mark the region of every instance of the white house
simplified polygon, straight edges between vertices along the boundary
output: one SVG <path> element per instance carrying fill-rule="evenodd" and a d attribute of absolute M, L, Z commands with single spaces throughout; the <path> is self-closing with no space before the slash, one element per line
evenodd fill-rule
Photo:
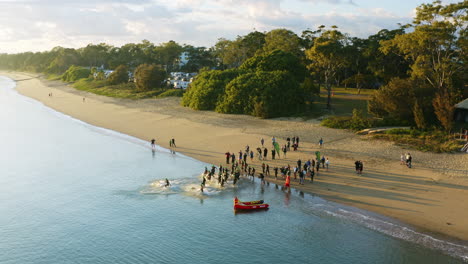
<path fill-rule="evenodd" d="M 173 84 L 174 88 L 179 89 L 187 89 L 191 82 L 189 81 L 175 81 Z"/>
<path fill-rule="evenodd" d="M 187 89 L 190 83 L 194 82 L 194 77 L 198 74 L 196 73 L 174 72 L 170 72 L 170 76 L 171 77 L 166 80 L 167 85 L 171 86 L 177 89 Z"/>

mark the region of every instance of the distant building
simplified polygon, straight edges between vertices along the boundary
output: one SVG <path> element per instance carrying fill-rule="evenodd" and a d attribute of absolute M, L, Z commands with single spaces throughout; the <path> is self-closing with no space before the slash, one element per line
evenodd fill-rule
<path fill-rule="evenodd" d="M 468 123 L 468 98 L 455 105 L 455 121 Z"/>
<path fill-rule="evenodd" d="M 191 82 L 187 81 L 175 81 L 173 85 L 174 88 L 179 89 L 187 89 Z"/>
<path fill-rule="evenodd" d="M 197 74 L 197 73 L 174 72 L 173 72 L 170 73 L 170 78 L 167 79 L 166 82 L 167 85 L 173 87 L 177 89 L 187 89 L 189 85 L 193 82 L 194 78 Z"/>

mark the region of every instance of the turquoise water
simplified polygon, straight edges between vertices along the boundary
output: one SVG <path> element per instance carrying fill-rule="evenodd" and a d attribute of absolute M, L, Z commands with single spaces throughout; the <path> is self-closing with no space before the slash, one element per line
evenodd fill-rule
<path fill-rule="evenodd" d="M 54 111 L 37 102 L 18 94 L 13 88 L 14 82 L 0 76 L 0 263 L 459 263 L 468 251 L 466 247 L 439 240 L 416 232 L 391 220 L 374 214 L 329 202 L 322 199 L 295 191 L 287 194 L 275 185 L 265 185 L 244 178 L 236 188 L 229 184 L 224 189 L 219 189 L 213 183 L 202 196 L 198 190 L 200 175 L 207 164 L 159 148 L 153 154 L 146 142 L 114 132 L 91 126 Z M 232 199 L 236 195 L 242 200 L 265 199 L 272 208 L 267 211 L 244 214 L 233 214 Z M 161 181 L 168 177 L 174 185 L 170 188 L 161 188 Z"/>

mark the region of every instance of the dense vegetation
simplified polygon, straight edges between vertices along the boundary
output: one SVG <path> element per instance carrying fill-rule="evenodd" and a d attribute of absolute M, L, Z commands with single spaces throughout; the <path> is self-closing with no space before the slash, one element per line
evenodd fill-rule
<path fill-rule="evenodd" d="M 169 72 L 175 71 L 200 72 L 183 97 L 182 105 L 200 110 L 212 110 L 224 113 L 247 114 L 266 118 L 279 116 L 321 113 L 340 113 L 340 95 L 336 96 L 337 87 L 355 87 L 358 94 L 369 94 L 361 89 L 373 89 L 367 109 L 362 109 L 361 101 L 354 108 L 346 105 L 346 109 L 359 108 L 352 116 L 344 117 L 333 117 L 324 123 L 330 126 L 356 129 L 386 123 L 410 125 L 421 130 L 441 128 L 449 132 L 453 127 L 454 103 L 468 96 L 466 89 L 467 31 L 467 6 L 465 1 L 444 5 L 439 1 L 417 7 L 413 23 L 404 25 L 392 30 L 384 29 L 366 38 L 353 37 L 340 32 L 336 26 L 304 30 L 300 36 L 287 29 L 275 29 L 268 32 L 255 31 L 234 40 L 220 39 L 210 48 L 181 45 L 173 41 L 156 45 L 146 40 L 117 47 L 105 44 L 89 45 L 79 49 L 58 47 L 46 52 L 11 54 L 0 54 L 0 68 L 40 72 L 55 76 L 62 75 L 63 80 L 76 83 L 78 87 L 102 94 L 135 98 L 159 95 L 165 91 L 161 82 Z M 181 52 L 186 52 L 190 58 L 189 63 L 182 65 L 179 59 Z M 102 71 L 96 70 L 99 66 L 116 71 L 106 78 Z M 128 72 L 133 73 L 135 83 L 127 83 Z M 180 96 L 184 92 L 166 92 Z M 86 81 L 78 80 L 90 76 Z"/>

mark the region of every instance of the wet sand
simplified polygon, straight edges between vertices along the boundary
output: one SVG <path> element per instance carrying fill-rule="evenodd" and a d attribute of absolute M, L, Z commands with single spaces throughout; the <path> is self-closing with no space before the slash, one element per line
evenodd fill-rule
<path fill-rule="evenodd" d="M 328 171 L 321 169 L 313 184 L 308 179 L 304 185 L 299 185 L 297 180 L 292 180 L 292 187 L 337 202 L 376 212 L 399 220 L 413 226 L 422 231 L 440 234 L 466 241 L 468 240 L 468 165 L 468 155 L 462 153 L 448 154 L 436 154 L 404 149 L 389 142 L 374 140 L 345 131 L 322 127 L 317 120 L 306 120 L 290 118 L 282 118 L 265 120 L 243 115 L 224 115 L 207 111 L 196 111 L 179 106 L 180 98 L 132 100 L 104 97 L 76 90 L 58 81 L 48 81 L 31 74 L 7 72 L 0 72 L 0 75 L 5 75 L 17 80 L 17 89 L 20 93 L 40 101 L 54 109 L 94 125 L 114 130 L 146 140 L 155 138 L 158 145 L 169 148 L 169 139 L 175 138 L 177 147 L 172 149 L 178 152 L 202 161 L 216 165 L 225 164 L 225 151 L 234 152 L 236 155 L 248 145 L 254 150 L 259 147 L 261 138 L 265 138 L 265 146 L 269 149 L 268 160 L 260 161 L 256 158 L 248 164 L 256 166 L 257 172 L 261 171 L 260 165 L 264 162 L 270 165 L 272 175 L 274 166 L 296 165 L 298 159 L 304 161 L 314 158 L 314 152 L 318 150 L 330 160 L 330 167 Z M 285 137 L 300 136 L 300 148 L 295 152 L 288 152 L 286 158 L 271 160 L 271 139 L 274 135 L 280 144 L 285 144 Z M 411 170 L 399 162 L 400 154 L 410 152 L 414 161 Z M 354 160 L 362 160 L 364 164 L 364 175 L 357 175 L 354 170 Z M 282 184 L 284 180 L 267 177 L 269 181 Z M 319 150 L 318 141 L 322 137 L 325 141 L 323 148 Z"/>

